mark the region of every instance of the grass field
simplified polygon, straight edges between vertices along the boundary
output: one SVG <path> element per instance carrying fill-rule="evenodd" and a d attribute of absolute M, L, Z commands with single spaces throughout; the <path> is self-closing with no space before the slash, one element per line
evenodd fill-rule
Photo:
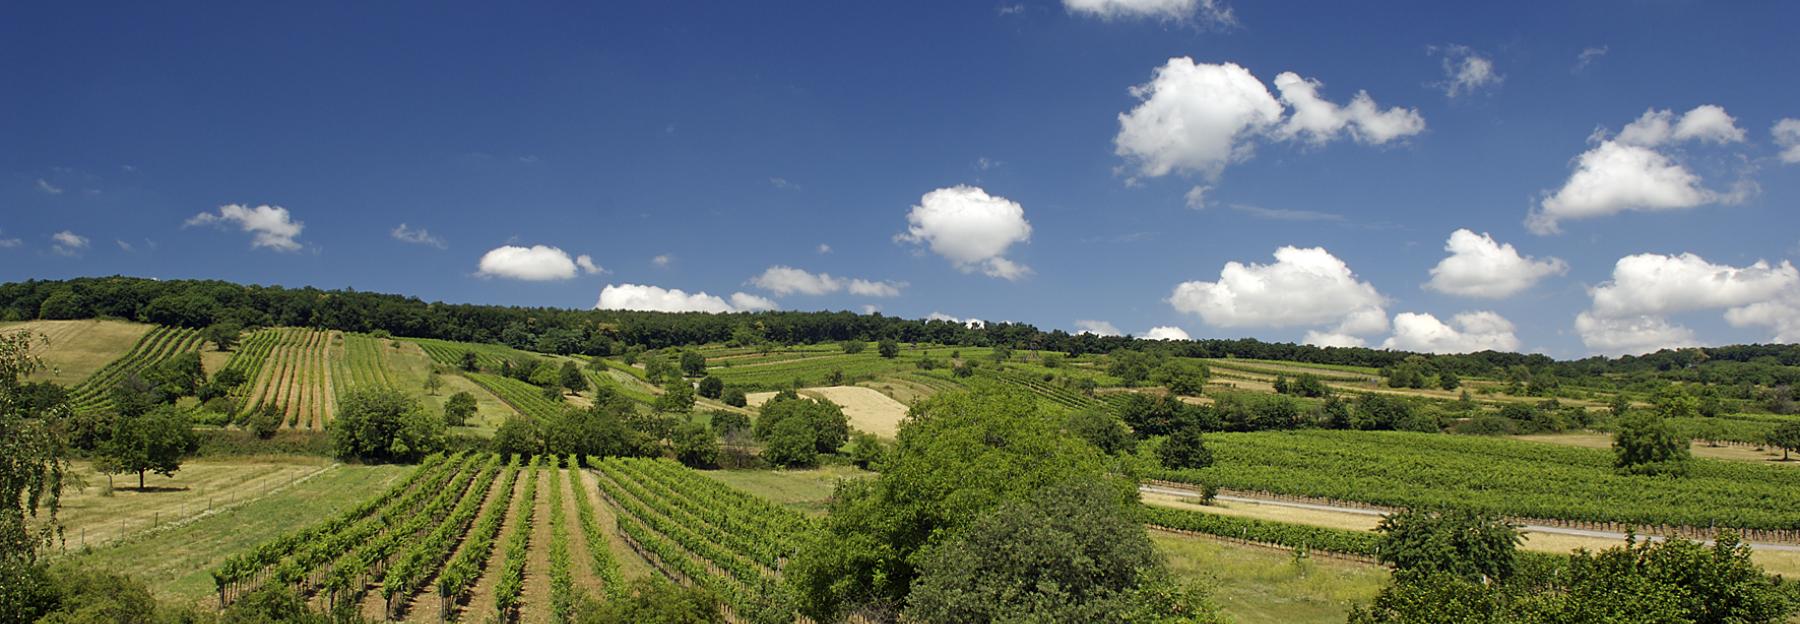
<path fill-rule="evenodd" d="M 868 478 L 877 474 L 850 466 L 826 466 L 820 468 L 801 470 L 713 470 L 700 472 L 706 476 L 738 490 L 808 513 L 822 514 L 838 482 L 842 480 Z"/>
<path fill-rule="evenodd" d="M 1318 557 L 1298 561 L 1287 551 L 1152 530 L 1149 536 L 1176 576 L 1203 584 L 1228 616 L 1241 624 L 1342 623 L 1351 605 L 1371 601 L 1388 579 L 1390 573 L 1382 566 Z"/>
<path fill-rule="evenodd" d="M 405 466 L 360 466 L 340 465 L 290 487 L 190 521 L 135 535 L 122 543 L 85 552 L 71 550 L 70 557 L 83 564 L 101 569 L 126 570 L 146 582 L 159 597 L 216 606 L 210 570 L 232 555 L 272 537 L 331 516 L 390 486 L 413 469 Z"/>
<path fill-rule="evenodd" d="M 146 476 L 146 490 L 138 491 L 136 474 L 115 475 L 111 479 L 95 471 L 89 462 L 74 463 L 72 473 L 85 486 L 64 492 L 60 517 L 65 529 L 65 546 L 73 551 L 85 545 L 96 546 L 162 525 L 190 521 L 204 513 L 259 498 L 321 475 L 332 465 L 328 459 L 303 456 L 267 456 L 185 462 L 172 478 L 153 474 Z"/>
<path fill-rule="evenodd" d="M 102 368 L 126 354 L 154 325 L 112 320 L 41 320 L 15 323 L 0 323 L 0 332 L 8 333 L 23 329 L 46 338 L 47 342 L 33 339 L 33 353 L 41 358 L 48 369 L 30 377 L 34 381 L 50 381 L 66 387 L 77 385 Z"/>

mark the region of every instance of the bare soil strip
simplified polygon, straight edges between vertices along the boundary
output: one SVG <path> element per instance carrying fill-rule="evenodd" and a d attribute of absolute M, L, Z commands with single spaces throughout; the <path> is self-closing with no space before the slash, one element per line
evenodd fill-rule
<path fill-rule="evenodd" d="M 548 622 L 551 618 L 551 598 L 549 582 L 549 549 L 551 540 L 550 511 L 548 499 L 549 489 L 555 483 L 545 483 L 558 472 L 546 469 L 539 478 L 537 495 L 535 500 L 536 510 L 533 519 L 533 533 L 529 541 L 529 547 L 524 574 L 524 581 L 520 597 L 520 622 Z"/>
<path fill-rule="evenodd" d="M 495 538 L 495 549 L 488 559 L 485 570 L 470 592 L 470 597 L 459 618 L 464 621 L 485 621 L 491 618 L 495 610 L 495 587 L 504 568 L 505 546 L 510 540 L 510 536 L 517 531 L 524 504 L 529 504 L 520 497 L 526 481 L 525 475 L 521 474 L 514 484 L 513 504 L 506 516 L 501 529 Z"/>
<path fill-rule="evenodd" d="M 582 530 L 577 509 L 578 500 L 573 497 L 583 495 L 570 485 L 568 471 L 558 471 L 556 480 L 559 487 L 564 490 L 561 513 L 568 535 L 570 560 L 574 585 L 590 595 L 598 597 L 602 589 L 600 580 L 593 572 L 592 557 Z"/>

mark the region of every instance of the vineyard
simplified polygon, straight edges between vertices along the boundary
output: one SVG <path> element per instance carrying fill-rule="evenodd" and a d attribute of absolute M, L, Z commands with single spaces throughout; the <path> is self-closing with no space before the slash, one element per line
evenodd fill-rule
<path fill-rule="evenodd" d="M 1217 463 L 1206 469 L 1156 472 L 1153 478 L 1213 485 L 1229 489 L 1311 497 L 1394 507 L 1466 507 L 1518 518 L 1655 526 L 1724 527 L 1791 531 L 1800 527 L 1800 472 L 1784 467 L 1695 459 L 1690 474 L 1681 478 L 1622 475 L 1613 471 L 1611 452 L 1503 439 L 1418 433 L 1308 430 L 1304 431 L 1210 434 L 1206 439 Z"/>
<path fill-rule="evenodd" d="M 509 377 L 483 373 L 463 373 L 463 375 L 520 413 L 539 418 L 550 418 L 560 413 L 563 408 L 563 403 L 545 397 L 541 388 Z"/>
<path fill-rule="evenodd" d="M 393 488 L 327 521 L 291 532 L 232 557 L 211 572 L 220 605 L 227 605 L 271 582 L 292 587 L 320 608 L 343 608 L 353 605 L 364 617 L 429 621 L 547 619 L 566 622 L 582 595 L 601 597 L 624 582 L 615 536 L 669 578 L 714 589 L 740 621 L 794 621 L 794 610 L 780 583 L 780 568 L 813 521 L 797 512 L 733 489 L 670 461 L 612 458 L 587 462 L 599 491 L 585 479 L 579 459 L 541 456 L 528 463 L 491 454 L 432 455 Z M 605 501 L 615 522 L 603 523 L 595 500 Z"/>
<path fill-rule="evenodd" d="M 108 364 L 69 391 L 71 403 L 78 412 L 89 412 L 110 409 L 112 405 L 110 391 L 120 382 L 137 373 L 179 354 L 196 351 L 202 347 L 202 340 L 199 332 L 189 329 L 159 326 L 143 336 L 126 355 Z"/>
<path fill-rule="evenodd" d="M 499 371 L 504 362 L 522 357 L 544 357 L 540 355 L 519 351 L 503 345 L 482 343 L 458 342 L 432 339 L 409 338 L 405 340 L 419 345 L 435 364 L 454 369 L 461 367 L 464 352 L 472 352 L 476 354 L 478 364 L 483 371 Z"/>
<path fill-rule="evenodd" d="M 322 430 L 335 412 L 336 397 L 330 372 L 332 332 L 300 328 L 279 328 L 262 331 L 246 341 L 226 368 L 238 366 L 241 358 L 246 372 L 257 371 L 242 395 L 238 417 L 240 422 L 267 404 L 279 405 L 283 411 L 283 426 L 290 429 Z"/>
<path fill-rule="evenodd" d="M 795 551 L 799 537 L 811 527 L 812 521 L 800 513 L 730 488 L 671 461 L 609 458 L 594 464 L 605 477 L 599 481 L 603 496 L 619 511 L 616 524 L 631 546 L 671 578 L 688 581 L 717 593 L 741 622 L 792 622 L 795 610 L 780 581 L 780 566 Z"/>
<path fill-rule="evenodd" d="M 334 347 L 331 351 L 331 378 L 335 389 L 339 395 L 358 388 L 379 387 L 400 388 L 391 360 L 390 350 L 384 341 L 365 334 L 340 333 L 333 336 Z"/>

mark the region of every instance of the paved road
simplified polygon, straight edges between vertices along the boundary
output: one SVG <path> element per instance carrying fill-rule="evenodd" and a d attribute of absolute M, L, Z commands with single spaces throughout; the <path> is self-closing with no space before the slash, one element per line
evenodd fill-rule
<path fill-rule="evenodd" d="M 1223 501 L 1265 505 L 1366 516 L 1385 516 L 1386 512 L 1370 509 L 1336 506 L 1327 504 L 1268 499 L 1220 494 L 1215 499 Z M 1529 524 L 1521 525 L 1522 532 L 1539 533 L 1622 541 L 1628 536 L 1624 533 Z M 1140 485 L 1141 492 L 1174 496 L 1197 497 L 1201 494 L 1196 491 L 1159 485 Z M 1772 543 L 1747 542 L 1753 549 L 1773 551 L 1800 552 L 1800 545 Z M 1639 535 L 1654 540 L 1661 541 L 1663 537 Z M 1703 543 L 1711 544 L 1710 540 Z"/>

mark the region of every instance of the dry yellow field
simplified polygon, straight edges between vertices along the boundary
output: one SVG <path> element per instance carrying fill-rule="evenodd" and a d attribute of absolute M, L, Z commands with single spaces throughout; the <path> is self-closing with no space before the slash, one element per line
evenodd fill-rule
<path fill-rule="evenodd" d="M 874 389 L 860 386 L 834 386 L 804 389 L 801 394 L 825 399 L 841 407 L 853 428 L 892 440 L 897 434 L 898 426 L 908 412 L 908 407 Z"/>
<path fill-rule="evenodd" d="M 34 352 L 40 356 L 49 369 L 31 377 L 37 381 L 49 381 L 68 387 L 78 384 L 98 370 L 127 353 L 154 325 L 106 320 L 39 320 L 23 322 L 0 324 L 0 333 L 24 329 L 48 337 L 48 344 L 34 341 Z"/>
<path fill-rule="evenodd" d="M 1759 450 L 1755 447 L 1745 446 L 1712 446 L 1697 442 L 1690 445 L 1693 456 L 1704 458 L 1762 463 L 1772 465 L 1800 468 L 1800 457 L 1795 461 L 1781 462 L 1782 453 L 1777 450 Z M 1598 449 L 1611 449 L 1611 435 L 1602 433 L 1563 433 L 1561 434 L 1541 434 L 1510 436 L 1515 439 L 1528 441 Z"/>

